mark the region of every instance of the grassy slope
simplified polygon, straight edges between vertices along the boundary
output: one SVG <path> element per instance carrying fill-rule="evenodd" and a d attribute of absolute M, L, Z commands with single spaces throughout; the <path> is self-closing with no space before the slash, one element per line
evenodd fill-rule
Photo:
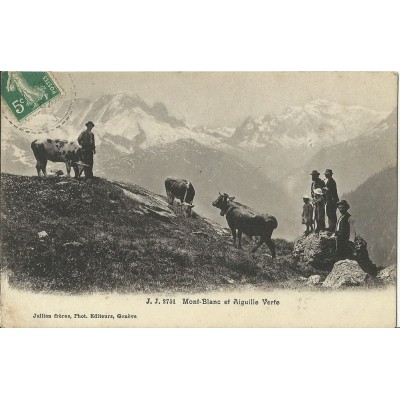
<path fill-rule="evenodd" d="M 255 256 L 249 253 L 251 244 L 247 241 L 242 251 L 234 249 L 229 234 L 219 234 L 212 224 L 197 215 L 189 219 L 179 215 L 175 218 L 164 218 L 155 214 L 140 214 L 143 204 L 125 195 L 121 187 L 133 193 L 142 194 L 150 193 L 133 184 L 117 184 L 98 178 L 87 182 L 69 180 L 67 184 L 57 185 L 59 178 L 52 177 L 47 179 L 6 174 L 1 174 L 2 266 L 7 270 L 11 284 L 25 289 L 78 293 L 98 291 L 143 292 L 164 291 L 198 291 L 240 287 L 245 285 L 274 286 L 288 286 L 295 274 L 292 270 L 291 245 L 283 240 L 277 240 L 278 259 L 274 261 L 263 253 L 269 252 L 264 244 Z M 39 231 L 46 231 L 49 236 L 41 241 L 38 236 Z M 77 247 L 64 245 L 71 242 L 80 242 Z"/>

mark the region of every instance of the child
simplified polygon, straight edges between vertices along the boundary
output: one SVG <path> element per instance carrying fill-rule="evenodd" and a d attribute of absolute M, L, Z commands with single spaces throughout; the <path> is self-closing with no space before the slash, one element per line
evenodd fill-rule
<path fill-rule="evenodd" d="M 318 188 L 314 190 L 315 197 L 313 201 L 314 211 L 314 219 L 316 224 L 316 228 L 315 232 L 318 234 L 320 231 L 325 229 L 325 202 L 323 192 L 320 188 Z"/>
<path fill-rule="evenodd" d="M 306 229 L 305 234 L 309 234 L 313 229 L 313 208 L 311 204 L 309 203 L 310 199 L 309 196 L 305 195 L 303 197 L 304 206 L 303 204 L 302 220 L 302 224 L 306 224 Z"/>

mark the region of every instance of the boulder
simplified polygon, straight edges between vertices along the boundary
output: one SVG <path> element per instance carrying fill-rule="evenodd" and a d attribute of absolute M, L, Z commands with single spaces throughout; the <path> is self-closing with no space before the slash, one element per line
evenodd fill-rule
<path fill-rule="evenodd" d="M 321 275 L 313 275 L 309 277 L 306 283 L 309 286 L 315 286 L 320 284 L 321 282 Z"/>
<path fill-rule="evenodd" d="M 396 265 L 393 265 L 380 270 L 376 277 L 383 283 L 386 284 L 396 284 L 397 271 L 397 267 Z"/>
<path fill-rule="evenodd" d="M 38 235 L 39 239 L 43 239 L 47 237 L 48 237 L 48 235 L 46 231 L 40 231 L 42 232 L 38 232 Z"/>
<path fill-rule="evenodd" d="M 336 255 L 336 238 L 329 232 L 325 231 L 318 234 L 312 233 L 308 235 L 304 235 L 295 241 L 293 253 L 294 258 L 300 271 L 309 274 L 315 274 L 315 272 L 327 272 L 331 271 L 335 263 L 339 260 Z M 369 258 L 367 247 L 367 243 L 361 236 L 356 236 L 354 243 L 349 241 L 348 254 L 348 258 L 357 261 L 363 271 L 375 277 L 377 272 L 377 267 Z"/>
<path fill-rule="evenodd" d="M 370 281 L 369 274 L 368 274 L 362 270 L 360 266 L 356 261 L 347 259 L 346 260 L 342 260 L 335 263 L 332 270 L 325 280 L 322 285 L 323 287 L 332 288 L 338 288 L 346 286 L 360 286 L 364 285 Z"/>
<path fill-rule="evenodd" d="M 326 232 L 321 232 L 318 234 L 313 233 L 305 235 L 296 240 L 294 246 L 293 255 L 298 264 L 299 268 L 305 272 L 313 273 L 314 270 L 324 270 L 328 271 L 331 270 L 334 264 L 337 259 L 335 258 L 336 246 L 335 238 L 331 237 L 330 233 Z"/>

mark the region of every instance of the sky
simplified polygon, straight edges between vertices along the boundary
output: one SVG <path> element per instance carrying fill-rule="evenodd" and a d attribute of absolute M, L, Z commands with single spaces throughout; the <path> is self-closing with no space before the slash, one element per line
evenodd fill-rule
<path fill-rule="evenodd" d="M 396 107 L 397 91 L 397 76 L 390 72 L 356 72 L 338 73 L 326 72 L 304 73 L 288 72 L 278 73 L 256 72 L 119 72 L 109 73 L 105 72 L 87 73 L 71 73 L 79 97 L 98 97 L 104 94 L 118 93 L 122 92 L 136 94 L 150 105 L 159 100 L 166 105 L 170 114 L 191 124 L 213 127 L 227 126 L 234 127 L 238 125 L 249 115 L 256 117 L 269 112 L 279 114 L 288 107 L 305 104 L 315 99 L 323 99 L 349 106 L 355 105 L 378 111 L 391 111 Z"/>

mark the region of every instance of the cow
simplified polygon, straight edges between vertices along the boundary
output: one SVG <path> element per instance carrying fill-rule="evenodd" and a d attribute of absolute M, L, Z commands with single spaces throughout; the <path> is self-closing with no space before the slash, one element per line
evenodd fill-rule
<path fill-rule="evenodd" d="M 243 233 L 250 237 L 259 236 L 260 239 L 256 246 L 251 250 L 254 253 L 264 242 L 268 247 L 272 255 L 272 259 L 276 257 L 275 243 L 271 238 L 273 231 L 277 228 L 278 224 L 276 218 L 271 215 L 259 213 L 246 206 L 234 201 L 235 197 L 230 197 L 227 193 L 222 194 L 220 192 L 218 198 L 211 205 L 221 210 L 220 215 L 225 216 L 232 233 L 234 245 L 236 247 L 236 235 L 238 239 L 238 248 L 241 248 L 241 238 Z"/>
<path fill-rule="evenodd" d="M 172 178 L 170 177 L 165 180 L 165 187 L 167 195 L 168 202 L 171 206 L 176 198 L 180 200 L 180 207 L 182 211 L 186 217 L 190 217 L 194 206 L 192 203 L 195 195 L 195 191 L 193 185 L 188 181 L 183 179 L 177 178 Z"/>
<path fill-rule="evenodd" d="M 39 178 L 42 172 L 44 176 L 47 176 L 46 168 L 47 164 L 47 161 L 58 162 L 66 162 L 67 176 L 70 177 L 71 166 L 73 167 L 75 174 L 75 178 L 79 178 L 80 173 L 77 162 L 82 160 L 82 151 L 81 147 L 78 143 L 71 141 L 56 139 L 35 139 L 31 144 L 31 148 L 35 157 L 37 162 L 36 167 Z"/>

